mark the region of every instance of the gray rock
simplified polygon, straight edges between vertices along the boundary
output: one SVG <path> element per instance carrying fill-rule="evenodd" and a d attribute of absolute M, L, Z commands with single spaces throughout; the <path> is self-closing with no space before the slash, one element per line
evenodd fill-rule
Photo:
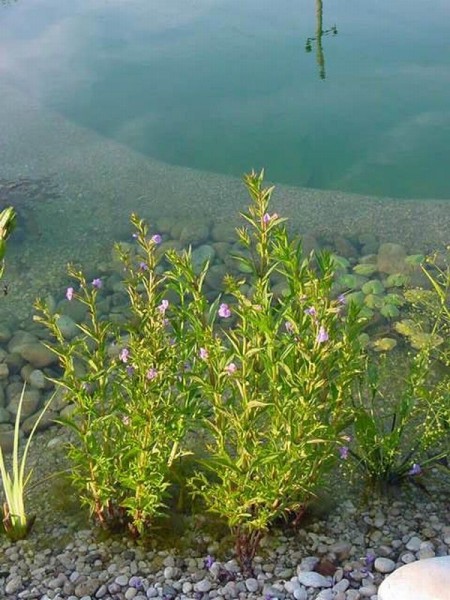
<path fill-rule="evenodd" d="M 20 354 L 22 346 L 24 345 L 36 343 L 38 342 L 38 337 L 28 332 L 23 330 L 18 330 L 13 336 L 10 340 L 7 347 L 9 353 L 18 353 Z"/>
<path fill-rule="evenodd" d="M 215 251 L 213 247 L 209 245 L 201 245 L 195 249 L 192 253 L 192 261 L 194 270 L 197 274 L 200 273 L 206 262 L 212 263 L 214 259 L 215 255 Z"/>
<path fill-rule="evenodd" d="M 405 261 L 407 255 L 405 249 L 401 245 L 393 243 L 383 243 L 379 249 L 377 259 L 377 266 L 379 271 L 383 273 L 392 274 L 398 273 L 407 274 L 411 270 L 409 266 Z"/>
<path fill-rule="evenodd" d="M 62 315 L 57 318 L 56 323 L 62 334 L 65 339 L 70 340 L 74 338 L 79 332 L 77 325 L 73 319 L 67 315 Z"/>
<path fill-rule="evenodd" d="M 294 590 L 293 595 L 295 599 L 296 600 L 307 600 L 308 596 L 307 591 L 304 587 L 299 587 Z"/>
<path fill-rule="evenodd" d="M 203 579 L 199 581 L 194 585 L 194 591 L 204 593 L 208 592 L 211 590 L 212 586 L 211 582 L 207 579 Z"/>
<path fill-rule="evenodd" d="M 75 595 L 79 597 L 86 596 L 95 596 L 95 595 L 101 584 L 98 579 L 89 577 L 82 581 L 78 583 L 75 587 Z"/>
<path fill-rule="evenodd" d="M 208 240 L 209 236 L 209 224 L 199 221 L 184 224 L 180 232 L 179 237 L 181 243 L 186 246 L 189 245 L 197 246 L 202 244 Z"/>
<path fill-rule="evenodd" d="M 319 558 L 312 556 L 307 557 L 303 558 L 300 564 L 297 568 L 297 573 L 308 571 L 313 571 L 313 570 L 318 563 L 319 562 Z"/>
<path fill-rule="evenodd" d="M 249 578 L 245 580 L 245 584 L 247 591 L 251 593 L 253 592 L 257 592 L 259 588 L 259 584 L 257 579 L 253 578 Z"/>
<path fill-rule="evenodd" d="M 42 370 L 38 369 L 33 369 L 35 370 L 32 370 L 28 377 L 28 381 L 30 385 L 38 389 L 44 389 L 46 386 L 46 378 Z"/>
<path fill-rule="evenodd" d="M 58 362 L 58 358 L 56 354 L 45 346 L 40 342 L 34 342 L 32 343 L 23 344 L 20 348 L 19 354 L 23 357 L 22 358 L 30 363 L 37 369 L 49 366 Z"/>
<path fill-rule="evenodd" d="M 415 536 L 414 536 L 409 539 L 409 540 L 406 545 L 406 549 L 412 552 L 417 552 L 420 548 L 422 541 L 419 537 Z"/>
<path fill-rule="evenodd" d="M 394 561 L 388 558 L 383 557 L 379 557 L 374 561 L 374 566 L 375 570 L 381 573 L 385 574 L 390 573 L 395 570 L 395 566 L 396 566 Z"/>
<path fill-rule="evenodd" d="M 115 578 L 115 583 L 120 586 L 123 587 L 127 586 L 129 581 L 129 580 L 128 576 L 124 575 L 120 575 Z"/>
<path fill-rule="evenodd" d="M 41 401 L 41 394 L 39 390 L 35 389 L 26 389 L 23 393 L 23 397 L 21 411 L 21 420 L 25 419 L 36 412 L 40 405 Z M 22 392 L 15 394 L 10 400 L 6 408 L 14 417 L 18 411 L 18 407 L 22 396 Z"/>
<path fill-rule="evenodd" d="M 5 589 L 5 593 L 8 594 L 13 594 L 19 591 L 22 586 L 22 580 L 21 576 L 17 575 L 11 578 L 6 584 Z"/>
<path fill-rule="evenodd" d="M 41 418 L 37 427 L 37 431 L 43 431 L 47 429 L 52 426 L 55 422 L 59 415 L 53 411 L 47 410 Z M 30 433 L 41 414 L 41 411 L 39 411 L 34 414 L 26 418 L 21 425 L 21 429 L 26 436 Z"/>
<path fill-rule="evenodd" d="M 331 580 L 314 571 L 306 571 L 304 572 L 298 572 L 298 579 L 300 583 L 306 587 L 321 588 L 326 588 L 331 587 Z"/>

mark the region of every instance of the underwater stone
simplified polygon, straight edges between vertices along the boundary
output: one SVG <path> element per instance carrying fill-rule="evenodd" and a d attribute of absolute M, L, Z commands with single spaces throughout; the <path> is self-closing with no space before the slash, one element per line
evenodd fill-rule
<path fill-rule="evenodd" d="M 377 258 L 377 266 L 379 271 L 388 274 L 395 274 L 397 273 L 406 274 L 410 271 L 410 267 L 405 260 L 407 255 L 405 249 L 400 244 L 392 243 L 385 243 L 380 246 Z"/>
<path fill-rule="evenodd" d="M 19 354 L 27 361 L 37 368 L 49 366 L 58 362 L 58 358 L 56 354 L 46 347 L 40 342 L 28 343 L 20 346 Z"/>
<path fill-rule="evenodd" d="M 13 451 L 14 437 L 14 428 L 9 424 L 0 424 L 0 446 L 5 453 Z M 20 432 L 20 437 L 22 437 L 22 432 Z"/>
<path fill-rule="evenodd" d="M 202 245 L 195 249 L 192 253 L 192 261 L 194 270 L 198 275 L 207 262 L 212 263 L 215 257 L 215 251 L 213 247 L 209 245 Z"/>
<path fill-rule="evenodd" d="M 450 587 L 450 556 L 444 556 L 420 560 L 403 566 L 387 577 L 381 585 L 378 591 L 378 600 L 448 600 Z"/>
<path fill-rule="evenodd" d="M 35 389 L 30 389 L 23 392 L 23 399 L 21 411 L 21 420 L 25 419 L 29 416 L 36 412 L 40 404 L 41 396 L 39 390 Z M 11 399 L 6 408 L 11 414 L 16 415 L 18 410 L 18 406 L 21 398 L 22 392 L 15 394 Z"/>
<path fill-rule="evenodd" d="M 180 242 L 185 245 L 190 245 L 197 246 L 202 244 L 208 240 L 209 236 L 209 228 L 208 224 L 200 222 L 190 222 L 192 223 L 185 224 L 182 228 L 179 235 Z"/>
<path fill-rule="evenodd" d="M 300 583 L 306 587 L 321 588 L 326 588 L 331 587 L 331 580 L 314 571 L 309 571 L 303 572 L 299 571 L 297 576 Z"/>
<path fill-rule="evenodd" d="M 56 320 L 56 324 L 60 330 L 63 336 L 67 341 L 75 337 L 79 331 L 74 320 L 70 317 L 66 315 L 60 315 Z"/>
<path fill-rule="evenodd" d="M 21 353 L 22 346 L 27 345 L 31 343 L 38 343 L 38 337 L 26 331 L 18 330 L 13 336 L 9 342 L 7 348 L 9 353 Z"/>
<path fill-rule="evenodd" d="M 375 570 L 381 573 L 391 573 L 395 568 L 395 562 L 392 560 L 388 558 L 382 557 L 380 557 L 375 560 L 374 566 Z"/>

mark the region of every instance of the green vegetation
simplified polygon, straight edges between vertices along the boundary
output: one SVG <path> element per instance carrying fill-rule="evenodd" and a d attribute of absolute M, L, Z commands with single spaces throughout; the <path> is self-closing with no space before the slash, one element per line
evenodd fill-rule
<path fill-rule="evenodd" d="M 356 467 L 370 485 L 382 492 L 406 480 L 417 481 L 428 467 L 447 456 L 450 426 L 449 355 L 448 336 L 450 271 L 433 260 L 421 264 L 429 288 L 404 290 L 407 279 L 401 276 L 377 280 L 375 263 L 351 269 L 349 262 L 325 252 L 302 253 L 301 241 L 289 237 L 283 218 L 269 211 L 272 188 L 263 187 L 263 174 L 251 173 L 245 180 L 251 201 L 237 234 L 241 250 L 235 259 L 245 277 L 225 276 L 224 294 L 214 298 L 203 288 L 210 264 L 193 264 L 191 250 L 160 252 L 161 235 L 149 233 L 147 225 L 133 214 L 136 246 L 115 246 L 122 263 L 129 303 L 125 317 L 118 322 L 100 315 L 102 278 L 94 278 L 90 283 L 76 267 L 68 268 L 74 283 L 66 290 L 66 300 L 84 303 L 88 317 L 79 327 L 79 335 L 67 339 L 61 329 L 60 315 L 40 300 L 36 319 L 49 329 L 54 339 L 49 345 L 58 354 L 64 375 L 54 382 L 64 387 L 74 411 L 62 421 L 73 432 L 68 450 L 73 485 L 97 522 L 112 531 L 126 526 L 133 535 L 151 535 L 153 525 L 186 493 L 233 532 L 240 566 L 245 574 L 252 573 L 252 562 L 263 533 L 283 517 L 297 522 L 339 464 Z M 373 314 L 385 310 L 392 336 L 373 335 Z M 401 356 L 403 378 L 391 376 Z M 16 447 L 15 469 L 22 479 L 28 443 L 19 473 Z M 411 268 L 417 268 L 418 257 L 411 257 Z"/>

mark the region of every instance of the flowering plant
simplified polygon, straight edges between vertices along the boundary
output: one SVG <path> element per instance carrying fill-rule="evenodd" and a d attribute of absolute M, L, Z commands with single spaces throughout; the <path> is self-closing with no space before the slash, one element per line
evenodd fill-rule
<path fill-rule="evenodd" d="M 202 498 L 208 509 L 224 518 L 235 534 L 237 554 L 244 572 L 250 573 L 252 561 L 263 533 L 275 519 L 288 514 L 300 515 L 322 481 L 323 477 L 335 463 L 337 443 L 346 422 L 346 400 L 352 381 L 362 368 L 358 336 L 361 326 L 354 306 L 344 307 L 342 299 L 332 299 L 333 265 L 332 257 L 326 253 L 304 258 L 298 242 L 289 240 L 281 218 L 268 212 L 271 189 L 263 188 L 261 175 L 253 173 L 245 179 L 252 201 L 248 212 L 242 215 L 249 227 L 238 230 L 240 241 L 247 254 L 239 258 L 253 275 L 250 294 L 242 293 L 240 281 L 228 275 L 225 282 L 230 304 L 218 301 L 209 308 L 201 289 L 203 274 L 197 279 L 188 257 L 170 253 L 169 260 L 173 266 L 167 277 L 180 298 L 190 297 L 195 301 L 175 307 L 176 322 L 187 323 L 193 339 L 194 357 L 191 381 L 209 407 L 203 418 L 203 425 L 209 433 L 206 457 L 200 462 L 205 469 L 198 472 L 191 483 L 194 493 Z M 275 274 L 285 282 L 285 293 L 278 300 L 272 292 L 272 278 Z M 232 327 L 227 324 L 232 316 L 234 321 Z"/>
<path fill-rule="evenodd" d="M 174 345 L 169 325 L 170 305 L 164 294 L 164 275 L 157 275 L 156 247 L 160 240 L 156 235 L 149 239 L 147 227 L 133 215 L 132 220 L 137 232 L 138 253 L 125 253 L 118 247 L 126 273 L 125 283 L 129 299 L 128 318 L 123 328 L 99 317 L 98 296 L 103 287 L 102 278 L 95 278 L 89 285 L 81 272 L 70 266 L 69 273 L 76 283 L 67 290 L 66 297 L 70 302 L 75 298 L 87 306 L 90 321 L 79 325 L 80 335 L 68 342 L 59 328 L 58 314 L 52 314 L 44 302 L 38 301 L 39 320 L 51 329 L 56 341 L 53 347 L 59 357 L 64 373 L 59 383 L 67 389 L 67 399 L 75 405 L 74 413 L 63 421 L 74 432 L 74 439 L 69 448 L 69 456 L 73 463 L 72 478 L 81 498 L 102 525 L 110 527 L 127 524 L 133 533 L 140 534 L 163 509 L 171 483 L 171 470 L 177 459 L 186 453 L 182 443 L 188 426 L 195 413 L 195 401 L 184 383 L 188 345 Z"/>

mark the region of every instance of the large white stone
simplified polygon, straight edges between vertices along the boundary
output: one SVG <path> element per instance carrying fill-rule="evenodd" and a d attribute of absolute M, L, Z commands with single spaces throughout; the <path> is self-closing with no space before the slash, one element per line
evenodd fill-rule
<path fill-rule="evenodd" d="M 450 600 L 450 556 L 425 559 L 408 564 L 398 569 L 384 580 L 378 591 L 378 600 Z"/>

